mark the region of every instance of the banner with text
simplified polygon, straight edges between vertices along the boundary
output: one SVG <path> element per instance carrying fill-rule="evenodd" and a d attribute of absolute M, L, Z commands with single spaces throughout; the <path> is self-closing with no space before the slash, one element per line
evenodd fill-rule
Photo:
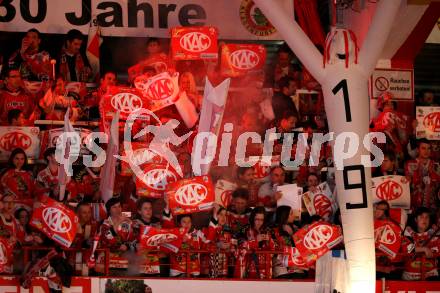
<path fill-rule="evenodd" d="M 31 28 L 35 28 L 44 33 L 65 33 L 71 29 L 77 29 L 87 34 L 92 15 L 96 15 L 103 36 L 161 37 L 169 38 L 169 29 L 179 26 L 193 26 L 210 25 L 219 28 L 220 38 L 245 40 L 250 39 L 279 40 L 283 39 L 273 26 L 256 6 L 252 0 L 234 0 L 216 1 L 194 0 L 135 0 L 131 1 L 121 0 L 106 1 L 100 0 L 66 1 L 46 0 L 32 1 L 11 0 L 7 1 L 0 1 L 0 31 L 26 31 Z M 288 11 L 293 16 L 293 0 L 279 0 L 283 5 L 284 11 Z"/>

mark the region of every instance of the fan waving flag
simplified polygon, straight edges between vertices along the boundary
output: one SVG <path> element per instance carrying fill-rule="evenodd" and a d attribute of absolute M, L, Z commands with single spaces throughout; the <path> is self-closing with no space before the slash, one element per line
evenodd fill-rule
<path fill-rule="evenodd" d="M 60 163 L 58 167 L 58 180 L 60 188 L 59 193 L 59 198 L 58 196 L 59 201 L 64 201 L 65 197 L 66 187 L 70 180 L 73 173 L 72 168 L 72 158 L 71 154 L 72 150 L 71 147 L 78 147 L 78 144 L 76 143 L 72 146 L 71 138 L 66 138 L 66 140 L 61 139 L 58 140 L 57 144 L 59 143 L 62 144 L 60 149 L 57 145 L 56 155 L 59 155 L 59 150 L 63 154 L 62 158 L 57 157 L 57 161 Z M 68 134 L 71 133 L 76 133 L 69 119 L 70 112 L 70 108 L 68 108 L 65 115 L 64 120 L 64 133 Z M 62 148 L 65 147 L 65 151 L 63 153 Z"/>
<path fill-rule="evenodd" d="M 100 33 L 100 28 L 97 21 L 96 15 L 94 15 L 90 23 L 88 34 L 88 38 L 86 54 L 93 72 L 93 82 L 99 82 L 100 64 L 100 53 L 99 51 L 102 40 Z"/>
<path fill-rule="evenodd" d="M 101 178 L 100 183 L 99 189 L 101 193 L 101 197 L 105 203 L 113 196 L 115 176 L 116 162 L 116 155 L 118 155 L 119 149 L 119 110 L 114 116 L 110 128 L 110 134 L 109 141 L 106 152 L 106 160 L 104 165 L 101 170 L 100 177 Z"/>

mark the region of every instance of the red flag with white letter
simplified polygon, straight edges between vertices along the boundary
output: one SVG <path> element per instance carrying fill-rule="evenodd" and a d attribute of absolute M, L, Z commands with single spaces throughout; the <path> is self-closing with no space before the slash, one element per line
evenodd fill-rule
<path fill-rule="evenodd" d="M 375 244 L 376 248 L 387 255 L 390 259 L 394 259 L 399 251 L 401 246 L 401 230 L 400 226 L 393 222 L 388 220 L 374 220 L 375 234 Z"/>
<path fill-rule="evenodd" d="M 139 241 L 140 245 L 139 249 L 145 249 L 149 250 L 160 249 L 167 252 L 177 253 L 182 245 L 183 240 L 183 236 L 187 233 L 187 229 L 181 228 L 163 229 L 147 226 L 141 225 L 141 233 L 139 237 Z"/>
<path fill-rule="evenodd" d="M 169 205 L 172 213 L 175 215 L 193 213 L 210 210 L 213 206 L 214 200 L 215 200 L 213 184 L 209 176 L 199 176 L 188 179 L 183 179 L 168 185 L 167 190 L 167 195 L 169 198 Z"/>
<path fill-rule="evenodd" d="M 297 231 L 293 236 L 295 244 L 300 253 L 302 258 L 307 265 L 311 266 L 314 262 L 328 251 L 343 241 L 342 230 L 339 226 L 333 225 L 323 221 L 318 221 Z"/>
<path fill-rule="evenodd" d="M 100 28 L 97 21 L 96 16 L 94 16 L 90 23 L 88 34 L 88 38 L 86 54 L 93 72 L 93 82 L 99 82 L 100 66 L 100 53 L 99 51 L 102 40 L 100 33 Z"/>
<path fill-rule="evenodd" d="M 45 234 L 51 239 L 68 248 L 70 247 L 76 234 L 77 228 L 78 218 L 73 211 L 68 208 L 63 204 L 56 201 L 46 196 L 44 196 L 39 203 L 39 207 L 34 208 L 30 224 Z"/>
<path fill-rule="evenodd" d="M 171 30 L 171 53 L 173 60 L 189 60 L 212 59 L 217 59 L 218 57 L 217 41 L 218 33 L 216 28 L 212 27 L 176 27 Z"/>
<path fill-rule="evenodd" d="M 226 44 L 221 47 L 221 72 L 223 76 L 234 77 L 239 76 L 248 72 L 253 71 L 260 70 L 264 67 L 266 59 L 266 50 L 263 45 L 247 44 Z"/>

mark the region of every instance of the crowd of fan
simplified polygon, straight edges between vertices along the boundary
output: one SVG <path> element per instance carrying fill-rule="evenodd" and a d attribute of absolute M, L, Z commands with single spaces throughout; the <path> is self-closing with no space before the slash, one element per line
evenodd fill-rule
<path fill-rule="evenodd" d="M 299 228 L 317 221 L 328 221 L 341 226 L 339 211 L 328 217 L 311 216 L 304 210 L 300 216 L 288 206 L 276 206 L 281 195 L 274 187 L 289 183 L 296 183 L 306 191 L 314 191 L 322 181 L 333 182 L 329 171 L 333 165 L 331 148 L 326 146 L 322 149 L 318 166 L 309 168 L 307 161 L 297 170 L 287 170 L 281 166 L 272 167 L 266 181 L 256 180 L 253 167 L 212 167 L 210 175 L 214 182 L 223 179 L 236 183 L 237 188 L 232 194 L 231 206 L 225 208 L 217 204 L 211 212 L 183 215 L 173 218 L 169 210 L 167 198 L 154 200 L 137 195 L 133 176 L 124 176 L 118 164 L 113 197 L 105 203 L 106 218 L 94 219 L 91 203 L 100 203 L 99 182 L 100 169 L 75 164 L 73 178 L 67 187 L 68 197 L 62 202 L 76 211 L 79 221 L 73 248 L 91 249 L 96 235 L 100 236 L 98 248 L 108 248 L 112 256 L 131 260 L 137 249 L 136 240 L 143 226 L 188 228 L 181 253 L 153 253 L 133 271 L 129 269 L 113 269 L 112 274 L 231 277 L 242 278 L 304 278 L 313 276 L 313 267 L 289 267 L 281 252 L 295 245 L 292 236 Z M 41 36 L 36 29 L 27 32 L 19 49 L 5 61 L 3 68 L 4 86 L 0 94 L 1 124 L 9 126 L 33 126 L 35 120 L 62 120 L 68 107 L 72 109 L 71 120 L 100 120 L 99 104 L 108 87 L 119 84 L 117 74 L 111 70 L 102 74 L 98 88 L 83 95 L 66 90 L 66 82 L 90 82 L 92 71 L 80 49 L 84 40 L 80 32 L 73 30 L 68 33 L 64 45 L 56 59 L 56 75 L 53 81 L 51 57 L 47 52 L 40 50 Z M 394 128 L 381 129 L 387 134 L 388 142 L 380 146 L 386 156 L 381 166 L 373 170 L 373 176 L 404 175 L 411 181 L 411 208 L 408 224 L 403 226 L 402 257 L 392 261 L 385 256 L 377 256 L 377 275 L 393 278 L 421 279 L 420 267 L 425 266 L 425 277 L 436 279 L 438 275 L 436 258 L 440 244 L 436 246 L 439 226 L 439 176 L 437 163 L 440 155 L 439 147 L 426 139 L 416 140 L 414 129 L 407 133 L 406 139 L 393 139 Z M 298 64 L 294 64 L 292 53 L 281 47 L 276 60 L 265 72 L 261 71 L 233 79 L 232 86 L 239 89 L 230 93 L 222 123 L 233 122 L 233 139 L 246 130 L 263 134 L 268 128 L 276 127 L 278 133 L 289 133 L 301 128 L 304 133 L 326 132 L 327 127 L 319 84 Z M 16 148 L 11 154 L 8 164 L 1 174 L 0 234 L 15 245 L 15 252 L 18 256 L 25 246 L 48 247 L 57 245 L 29 224 L 32 211 L 29 207 L 35 206 L 43 194 L 59 200 L 58 167 L 53 147 L 44 152 L 45 166 L 34 165 L 30 168 L 24 151 Z M 206 75 L 214 84 L 222 80 L 214 62 L 180 62 L 168 66 L 180 72 L 179 87 L 184 90 L 200 112 L 203 98 L 196 85 L 201 86 Z M 315 99 L 305 114 L 301 105 L 299 112 L 292 98 L 299 88 L 316 91 Z M 186 146 L 174 149 L 187 179 L 192 177 L 190 149 Z M 151 38 L 146 45 L 149 57 L 167 58 L 159 40 Z M 389 219 L 390 204 L 385 201 L 375 204 L 374 219 Z M 23 85 L 24 80 L 46 83 L 45 91 L 28 93 Z M 180 117 L 175 108 L 171 106 L 159 113 L 161 121 Z M 389 109 L 398 112 L 392 97 L 383 99 L 378 107 L 381 112 Z M 435 105 L 433 92 L 425 92 L 419 102 L 423 105 Z M 246 155 L 261 155 L 262 145 L 251 144 Z M 143 74 L 157 75 L 161 69 L 147 64 L 143 68 Z M 187 257 L 184 250 L 210 249 L 210 254 L 192 253 Z M 242 263 L 237 262 L 243 248 L 249 253 Z M 274 154 L 281 153 L 281 139 L 274 145 Z M 10 272 L 18 273 L 24 266 L 18 262 Z M 275 252 L 272 254 L 251 254 L 257 250 Z M 268 95 L 263 87 L 273 88 L 274 95 Z M 85 263 L 88 258 L 84 252 L 82 258 Z M 267 261 L 272 272 L 267 272 Z M 183 132 L 189 129 L 178 129 Z"/>

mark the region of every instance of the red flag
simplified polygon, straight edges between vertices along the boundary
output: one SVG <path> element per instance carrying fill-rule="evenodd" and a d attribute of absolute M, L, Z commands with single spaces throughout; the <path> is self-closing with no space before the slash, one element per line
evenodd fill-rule
<path fill-rule="evenodd" d="M 100 177 L 101 178 L 100 183 L 99 189 L 103 200 L 105 202 L 113 196 L 115 176 L 116 174 L 116 155 L 118 155 L 119 149 L 119 110 L 113 118 L 110 129 L 110 134 L 109 141 L 106 152 L 106 160 L 104 165 L 101 170 Z"/>
<path fill-rule="evenodd" d="M 187 230 L 182 228 L 162 229 L 155 228 L 150 226 L 141 225 L 141 233 L 139 237 L 139 241 L 141 245 L 139 249 L 151 249 L 149 250 L 159 249 L 170 252 L 177 253 L 182 245 L 183 237 L 187 232 Z"/>
<path fill-rule="evenodd" d="M 323 221 L 319 221 L 298 230 L 293 236 L 295 245 L 299 251 L 304 262 L 309 266 L 313 264 L 316 260 L 338 244 L 343 241 L 342 230 L 339 226 L 333 225 Z"/>
<path fill-rule="evenodd" d="M 99 49 L 102 42 L 102 39 L 100 35 L 100 28 L 97 22 L 96 16 L 94 16 L 90 23 L 88 35 L 88 38 L 86 54 L 93 72 L 93 82 L 99 82 L 100 64 L 100 54 Z"/>
<path fill-rule="evenodd" d="M 400 249 L 401 245 L 401 231 L 400 226 L 393 222 L 388 220 L 374 220 L 375 234 L 375 244 L 376 248 L 384 253 L 391 259 L 395 258 Z"/>
<path fill-rule="evenodd" d="M 213 206 L 215 200 L 213 184 L 209 176 L 199 176 L 189 179 L 183 179 L 167 185 L 167 194 L 169 197 L 169 205 L 172 212 L 175 215 L 193 213 L 210 210 Z"/>
<path fill-rule="evenodd" d="M 30 225 L 41 231 L 51 239 L 68 248 L 70 247 L 76 234 L 78 221 L 78 218 L 73 211 L 68 208 L 63 204 L 56 201 L 48 197 L 44 196 L 41 201 L 39 206 L 33 210 L 32 219 L 31 217 Z"/>
<path fill-rule="evenodd" d="M 71 150 L 71 142 L 69 137 L 66 142 L 65 147 L 65 152 L 64 157 L 61 161 L 58 167 L 58 181 L 60 186 L 59 197 L 58 197 L 60 201 L 63 201 L 65 196 L 66 186 L 69 182 L 71 178 L 72 170 L 69 175 L 66 170 L 70 170 L 72 164 L 70 156 Z M 70 108 L 68 108 L 65 115 L 64 120 L 64 133 L 75 132 L 75 131 L 69 119 Z"/>

